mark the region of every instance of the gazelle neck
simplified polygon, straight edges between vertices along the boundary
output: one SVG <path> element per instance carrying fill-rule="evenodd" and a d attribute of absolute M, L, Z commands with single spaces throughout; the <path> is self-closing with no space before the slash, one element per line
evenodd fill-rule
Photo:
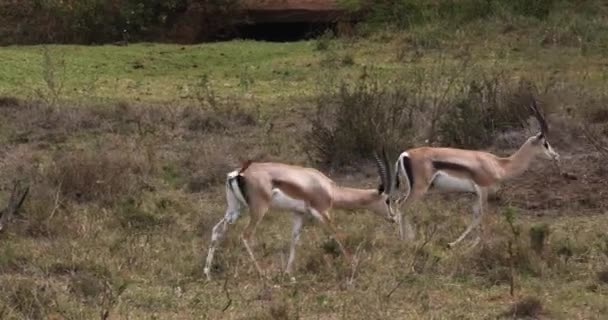
<path fill-rule="evenodd" d="M 334 186 L 333 191 L 333 207 L 337 208 L 346 209 L 367 208 L 379 199 L 378 190 L 374 189 L 360 189 L 336 186 Z"/>
<path fill-rule="evenodd" d="M 532 143 L 532 139 L 528 139 L 517 151 L 510 156 L 506 158 L 501 158 L 504 165 L 505 174 L 503 179 L 513 178 L 525 172 L 528 168 L 536 156 L 536 152 L 535 148 Z"/>

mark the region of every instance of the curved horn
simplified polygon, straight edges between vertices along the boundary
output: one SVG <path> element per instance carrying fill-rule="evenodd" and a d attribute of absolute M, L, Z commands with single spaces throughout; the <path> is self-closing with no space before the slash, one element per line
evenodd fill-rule
<path fill-rule="evenodd" d="M 544 136 L 544 134 L 548 133 L 548 126 L 544 117 L 540 111 L 537 104 L 536 100 L 532 94 L 531 97 L 531 103 L 529 106 L 534 116 L 537 120 L 539 123 L 541 130 L 541 132 Z"/>
<path fill-rule="evenodd" d="M 381 182 L 378 188 L 378 192 L 382 193 L 386 192 L 390 187 L 386 180 L 387 174 L 385 165 L 383 164 L 383 160 L 380 158 L 376 152 L 374 152 L 374 157 L 376 161 L 377 168 L 379 176 L 380 176 Z"/>

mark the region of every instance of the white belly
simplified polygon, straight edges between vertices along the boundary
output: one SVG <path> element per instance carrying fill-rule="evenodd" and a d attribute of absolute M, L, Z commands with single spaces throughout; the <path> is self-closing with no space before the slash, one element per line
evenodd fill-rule
<path fill-rule="evenodd" d="M 432 186 L 429 191 L 448 193 L 457 192 L 469 192 L 474 193 L 476 192 L 475 185 L 470 179 L 465 179 L 452 176 L 445 173 L 446 172 L 438 171 L 435 175 L 432 181 Z"/>
<path fill-rule="evenodd" d="M 307 213 L 307 206 L 305 202 L 301 200 L 295 199 L 288 196 L 279 189 L 277 188 L 272 190 L 272 197 L 270 205 L 273 208 L 293 211 L 297 211 L 303 213 Z"/>

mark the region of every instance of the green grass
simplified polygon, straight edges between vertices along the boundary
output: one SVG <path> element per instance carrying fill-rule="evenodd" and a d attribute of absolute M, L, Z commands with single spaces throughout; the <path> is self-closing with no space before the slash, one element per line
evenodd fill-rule
<path fill-rule="evenodd" d="M 101 99 L 158 102 L 182 101 L 194 98 L 202 80 L 205 76 L 219 92 L 241 95 L 245 92 L 255 96 L 263 103 L 273 104 L 311 95 L 320 83 L 328 78 L 339 79 L 355 76 L 364 66 L 371 66 L 387 76 L 411 72 L 418 69 L 431 69 L 440 61 L 450 64 L 469 56 L 472 63 L 482 70 L 494 70 L 507 73 L 517 77 L 549 77 L 554 74 L 591 84 L 606 80 L 607 74 L 601 71 L 606 59 L 602 52 L 583 53 L 577 45 L 543 47 L 537 30 L 527 38 L 522 31 L 503 34 L 497 31 L 480 31 L 487 26 L 479 24 L 460 29 L 461 34 L 438 35 L 421 28 L 417 31 L 396 36 L 389 34 L 361 41 L 331 40 L 329 50 L 317 50 L 316 41 L 281 43 L 238 41 L 193 45 L 149 44 L 133 44 L 126 47 L 108 45 L 102 46 L 47 46 L 53 61 L 64 61 L 65 69 L 57 67 L 58 81 L 65 84 L 62 93 L 66 98 L 87 99 L 93 97 Z M 0 95 L 33 96 L 36 90 L 44 89 L 42 56 L 43 46 L 9 47 L 1 47 L 2 67 L 0 71 Z M 429 38 L 437 40 L 437 48 L 421 49 L 410 43 Z M 402 62 L 397 59 L 398 50 L 404 50 Z M 342 64 L 345 56 L 348 64 Z M 423 56 L 415 58 L 422 51 Z"/>

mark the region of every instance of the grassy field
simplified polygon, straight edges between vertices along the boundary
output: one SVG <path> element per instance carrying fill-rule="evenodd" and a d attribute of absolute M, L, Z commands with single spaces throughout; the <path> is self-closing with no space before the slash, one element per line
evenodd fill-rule
<path fill-rule="evenodd" d="M 407 32 L 380 32 L 363 39 L 322 39 L 288 43 L 234 41 L 187 46 L 163 44 L 134 44 L 127 46 L 24 46 L 0 48 L 0 176 L 2 199 L 8 198 L 12 178 L 26 179 L 33 187 L 21 213 L 0 236 L 0 318 L 5 319 L 454 319 L 522 318 L 565 319 L 601 319 L 608 311 L 607 173 L 604 159 L 579 130 L 581 125 L 608 132 L 605 101 L 608 56 L 597 41 L 566 41 L 569 29 L 527 22 L 509 26 L 499 23 L 478 24 L 452 32 L 441 31 L 439 27 L 414 29 Z M 201 271 L 211 229 L 224 213 L 224 174 L 237 167 L 239 158 L 258 158 L 313 165 L 308 136 L 317 96 L 341 82 L 354 83 L 367 71 L 371 71 L 383 86 L 425 75 L 428 98 L 436 96 L 446 85 L 442 78 L 459 76 L 463 83 L 502 73 L 509 82 L 527 78 L 538 87 L 555 133 L 552 143 L 562 156 L 562 170 L 571 175 L 564 177 L 548 162 L 538 161 L 525 175 L 503 185 L 492 201 L 492 211 L 484 220 L 484 244 L 469 251 L 466 245 L 449 251 L 444 245 L 459 235 L 470 218 L 471 196 L 435 195 L 412 211 L 419 236 L 412 244 L 398 241 L 395 227 L 364 211 L 333 213 L 348 246 L 360 259 L 353 285 L 347 285 L 351 272 L 327 235 L 311 221 L 306 224 L 296 260 L 296 284 L 282 275 L 290 236 L 290 214 L 274 211 L 259 225 L 254 250 L 271 279 L 260 281 L 238 237 L 248 217 L 246 213 L 231 229 L 216 257 L 213 281 L 206 281 Z M 370 163 L 353 158 L 352 168 L 323 168 L 345 186 L 373 187 L 377 181 Z M 542 247 L 537 252 L 529 234 L 548 227 Z M 486 147 L 504 155 L 514 148 L 498 142 Z M 514 144 L 522 143 L 529 131 L 518 129 Z M 505 218 L 504 212 L 516 215 L 513 230 Z M 403 140 L 421 146 L 425 139 Z"/>

